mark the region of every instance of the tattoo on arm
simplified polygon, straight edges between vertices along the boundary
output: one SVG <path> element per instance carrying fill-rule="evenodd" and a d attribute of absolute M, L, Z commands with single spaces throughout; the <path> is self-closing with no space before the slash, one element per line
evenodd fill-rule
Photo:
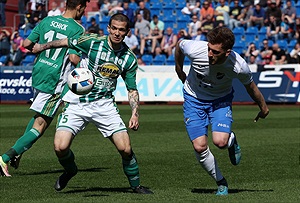
<path fill-rule="evenodd" d="M 129 104 L 132 110 L 132 115 L 134 115 L 138 117 L 139 115 L 138 111 L 139 107 L 139 94 L 137 90 L 130 90 L 128 93 Z"/>

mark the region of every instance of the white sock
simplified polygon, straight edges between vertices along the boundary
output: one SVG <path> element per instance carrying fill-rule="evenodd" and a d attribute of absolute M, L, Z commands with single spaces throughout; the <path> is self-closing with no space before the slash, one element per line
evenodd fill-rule
<path fill-rule="evenodd" d="M 208 146 L 207 150 L 204 151 L 200 154 L 195 151 L 195 154 L 197 159 L 206 172 L 216 181 L 219 181 L 224 178 L 223 177 L 219 169 L 216 161 Z"/>
<path fill-rule="evenodd" d="M 231 132 L 229 136 L 227 147 L 229 148 L 233 145 L 235 136 L 234 132 Z"/>

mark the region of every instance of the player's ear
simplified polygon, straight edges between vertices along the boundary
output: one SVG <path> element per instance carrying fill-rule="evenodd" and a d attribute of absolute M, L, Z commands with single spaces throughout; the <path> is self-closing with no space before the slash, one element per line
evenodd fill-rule
<path fill-rule="evenodd" d="M 226 52 L 226 56 L 229 56 L 232 50 L 230 49 L 229 48 Z"/>

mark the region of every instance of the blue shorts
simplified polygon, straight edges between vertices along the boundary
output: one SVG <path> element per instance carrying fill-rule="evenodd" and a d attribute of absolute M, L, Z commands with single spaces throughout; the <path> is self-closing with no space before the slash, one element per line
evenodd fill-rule
<path fill-rule="evenodd" d="M 191 141 L 199 137 L 204 135 L 208 135 L 208 129 L 209 123 L 211 126 L 211 131 L 224 132 L 231 133 L 231 126 L 233 121 L 232 116 L 232 106 L 233 92 L 232 92 L 224 97 L 211 101 L 207 101 L 198 99 L 184 92 L 184 102 L 183 106 L 184 110 L 184 120 L 187 132 Z"/>

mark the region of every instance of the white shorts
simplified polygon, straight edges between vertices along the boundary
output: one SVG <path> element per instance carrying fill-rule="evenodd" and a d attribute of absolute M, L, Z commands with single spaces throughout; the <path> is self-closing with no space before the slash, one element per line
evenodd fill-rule
<path fill-rule="evenodd" d="M 40 91 L 36 89 L 34 89 L 33 102 L 30 107 L 30 109 L 35 111 L 36 112 L 49 117 L 53 118 L 55 115 L 62 101 L 61 99 L 61 95 L 59 94 L 50 94 L 43 92 Z"/>
<path fill-rule="evenodd" d="M 104 137 L 108 137 L 113 135 L 114 133 L 123 131 L 127 131 L 126 127 L 124 123 L 119 114 L 118 109 L 113 99 L 102 99 L 89 103 L 67 103 L 62 113 L 59 115 L 57 125 L 57 131 L 62 130 L 71 132 L 74 136 L 84 129 L 89 123 L 93 123 L 98 129 Z"/>

